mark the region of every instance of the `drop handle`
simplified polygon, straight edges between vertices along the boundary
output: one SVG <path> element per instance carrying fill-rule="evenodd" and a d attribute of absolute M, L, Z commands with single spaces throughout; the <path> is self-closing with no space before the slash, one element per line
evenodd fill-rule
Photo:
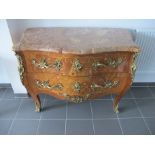
<path fill-rule="evenodd" d="M 115 68 L 119 66 L 123 61 L 122 58 L 118 58 L 116 61 L 116 59 L 108 58 L 107 60 L 106 58 L 104 63 L 102 63 L 98 61 L 94 62 L 92 65 L 93 69 L 96 69 L 100 67 L 110 67 Z"/>
<path fill-rule="evenodd" d="M 52 68 L 52 67 L 56 69 L 56 70 L 60 70 L 62 68 L 62 64 L 61 60 L 56 59 L 54 63 L 52 64 L 48 64 L 46 59 L 45 58 L 41 58 L 39 62 L 35 61 L 37 60 L 33 58 L 32 60 L 32 64 L 36 67 L 40 68 L 41 69 L 45 69 Z"/>
<path fill-rule="evenodd" d="M 93 91 L 102 90 L 102 89 L 111 88 L 118 87 L 119 85 L 119 81 L 112 81 L 114 82 L 110 81 L 107 81 L 106 83 L 105 81 L 103 85 L 94 84 L 96 83 L 91 84 L 91 86 L 90 86 Z"/>

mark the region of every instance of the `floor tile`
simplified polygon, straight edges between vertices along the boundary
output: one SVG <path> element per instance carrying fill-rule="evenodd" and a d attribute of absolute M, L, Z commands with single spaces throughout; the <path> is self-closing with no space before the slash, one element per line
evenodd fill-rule
<path fill-rule="evenodd" d="M 11 86 L 11 84 L 9 83 L 0 83 L 0 88 L 10 88 Z"/>
<path fill-rule="evenodd" d="M 141 117 L 141 115 L 138 109 L 134 99 L 122 99 L 119 104 L 119 112 L 118 117 L 120 118 L 135 117 Z"/>
<path fill-rule="evenodd" d="M 35 107 L 34 103 L 31 98 L 16 98 L 11 87 L 6 88 L 0 88 L 0 135 L 4 135 L 8 134 L 8 130 L 11 129 L 9 133 L 12 134 L 36 134 L 37 129 L 38 127 L 38 134 L 49 135 L 63 135 L 65 132 L 65 123 L 66 115 L 69 120 L 67 120 L 66 129 L 66 134 L 77 135 L 85 135 L 94 134 L 92 120 L 90 120 L 93 115 L 94 121 L 93 119 L 95 131 L 96 135 L 97 134 L 109 135 L 122 134 L 117 118 L 117 115 L 113 112 L 112 105 L 112 101 L 111 97 L 114 98 L 114 95 L 103 96 L 103 97 L 93 100 L 77 104 L 73 103 L 68 103 L 65 101 L 58 100 L 50 95 L 42 94 L 39 95 L 43 106 L 43 110 L 39 113 L 35 113 Z M 152 134 L 155 134 L 155 92 L 155 87 L 139 87 L 140 85 L 138 83 L 137 87 L 133 87 L 125 94 L 120 102 L 119 109 L 120 113 L 118 114 L 124 134 L 128 134 L 139 135 L 137 134 L 145 135 L 149 134 L 148 126 Z M 144 118 L 146 122 L 141 118 L 136 118 L 141 116 L 140 111 L 144 117 L 154 117 L 154 118 Z M 12 120 L 16 115 L 16 117 L 12 125 Z M 135 104 L 134 99 L 130 99 L 134 97 L 137 104 Z M 39 121 L 41 115 L 40 124 Z"/>
<path fill-rule="evenodd" d="M 9 132 L 9 134 L 14 135 L 32 135 L 36 134 L 38 126 L 39 121 L 37 120 L 14 120 L 14 121 L 11 128 Z"/>
<path fill-rule="evenodd" d="M 155 115 L 155 99 L 149 99 L 151 98 L 147 99 L 136 99 L 137 104 L 142 113 L 144 117 L 154 117 Z"/>
<path fill-rule="evenodd" d="M 120 135 L 122 134 L 121 129 L 120 127 L 117 119 L 112 119 L 114 120 L 110 119 L 106 119 L 108 120 L 94 120 L 93 123 L 94 121 L 95 134 L 104 135 Z"/>
<path fill-rule="evenodd" d="M 47 99 L 49 100 L 45 100 L 45 102 L 43 106 L 43 109 L 41 113 L 41 119 L 66 119 L 66 103 L 65 101 L 57 100 L 51 100 Z"/>
<path fill-rule="evenodd" d="M 32 99 L 31 95 L 25 94 L 21 95 L 23 94 L 15 94 L 16 99 L 17 98 L 21 97 L 19 98 L 28 99 Z M 46 94 L 39 94 L 39 97 L 41 101 L 41 103 L 43 103 L 46 96 Z M 23 97 L 22 98 L 22 96 L 23 96 Z"/>
<path fill-rule="evenodd" d="M 1 100 L 0 101 L 0 119 L 12 119 L 14 118 L 19 107 L 21 102 L 21 99 L 9 99 L 5 100 L 7 99 L 3 99 Z"/>
<path fill-rule="evenodd" d="M 8 132 L 12 122 L 12 120 L 0 120 L 0 135 L 4 135 L 8 134 Z"/>
<path fill-rule="evenodd" d="M 65 120 L 41 120 L 39 125 L 38 134 L 45 135 L 63 135 L 65 132 Z"/>
<path fill-rule="evenodd" d="M 17 113 L 16 118 L 17 119 L 39 119 L 41 114 L 41 112 L 35 112 L 35 106 L 33 101 L 31 100 L 33 99 L 22 99 L 22 103 Z"/>
<path fill-rule="evenodd" d="M 112 100 L 94 100 L 96 101 L 91 101 L 92 108 L 93 114 L 93 118 L 96 119 L 111 118 L 117 118 L 117 116 L 114 112 L 112 106 Z"/>
<path fill-rule="evenodd" d="M 12 88 L 7 88 L 5 94 L 4 92 L 3 98 L 12 99 L 14 98 L 14 93 Z"/>
<path fill-rule="evenodd" d="M 93 129 L 93 125 L 91 120 L 67 120 L 66 133 L 66 134 L 73 135 L 90 135 L 94 134 Z"/>
<path fill-rule="evenodd" d="M 155 98 L 155 87 L 149 87 L 149 88 Z"/>
<path fill-rule="evenodd" d="M 148 87 L 132 87 L 131 89 L 132 93 L 135 98 L 146 98 L 153 97 Z"/>
<path fill-rule="evenodd" d="M 90 103 L 88 100 L 87 102 L 77 103 L 78 104 L 74 103 L 68 103 L 67 110 L 67 119 L 92 119 L 92 115 L 91 110 Z"/>
<path fill-rule="evenodd" d="M 134 98 L 134 97 L 130 88 L 123 96 L 122 99 L 127 99 Z"/>
<path fill-rule="evenodd" d="M 120 119 L 121 126 L 125 135 L 145 135 L 150 134 L 145 124 L 143 119 L 141 118 L 132 118 L 130 119 Z"/>
<path fill-rule="evenodd" d="M 151 132 L 151 134 L 155 135 L 155 118 L 145 118 L 145 120 Z"/>
<path fill-rule="evenodd" d="M 27 95 L 29 94 L 24 93 L 22 94 L 14 94 L 14 97 L 17 98 L 31 98 Z"/>
<path fill-rule="evenodd" d="M 0 88 L 0 98 L 2 98 L 3 97 L 5 93 L 7 88 Z"/>

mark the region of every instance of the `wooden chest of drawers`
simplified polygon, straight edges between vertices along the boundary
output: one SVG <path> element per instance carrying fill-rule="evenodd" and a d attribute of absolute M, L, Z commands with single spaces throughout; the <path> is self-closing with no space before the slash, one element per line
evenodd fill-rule
<path fill-rule="evenodd" d="M 105 95 L 112 94 L 116 94 L 113 106 L 115 112 L 118 112 L 118 104 L 121 98 L 130 87 L 133 80 L 136 68 L 135 62 L 139 49 L 135 44 L 129 31 L 124 29 L 113 29 L 91 28 L 32 28 L 27 30 L 26 30 L 19 44 L 14 47 L 19 63 L 19 71 L 21 80 L 28 92 L 32 97 L 36 105 L 36 111 L 40 111 L 41 107 L 41 103 L 38 94 L 43 93 L 55 96 L 56 98 L 69 100 L 69 101 L 77 103 L 89 99 L 93 99 Z"/>

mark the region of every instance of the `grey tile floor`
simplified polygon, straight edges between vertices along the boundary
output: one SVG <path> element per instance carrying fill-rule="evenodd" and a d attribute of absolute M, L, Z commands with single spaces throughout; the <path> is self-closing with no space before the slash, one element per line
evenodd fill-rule
<path fill-rule="evenodd" d="M 0 135 L 8 135 L 33 135 L 37 134 L 42 135 L 46 134 L 53 135 L 65 135 L 63 134 L 72 135 L 123 135 L 121 134 L 128 135 L 155 135 L 155 87 L 147 86 L 143 87 L 139 86 L 134 86 L 128 91 L 121 101 L 119 107 L 120 114 L 115 114 L 112 109 L 112 102 L 114 98 L 114 95 L 110 95 L 102 98 L 77 104 L 67 102 L 58 100 L 50 96 L 44 95 L 40 95 L 42 101 L 43 107 L 42 112 L 38 113 L 34 112 L 34 105 L 32 99 L 28 97 L 21 97 L 17 95 L 15 96 L 11 87 L 0 87 Z"/>

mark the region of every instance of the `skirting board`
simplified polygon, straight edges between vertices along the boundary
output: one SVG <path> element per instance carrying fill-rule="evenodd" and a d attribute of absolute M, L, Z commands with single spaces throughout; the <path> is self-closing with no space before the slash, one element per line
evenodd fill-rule
<path fill-rule="evenodd" d="M 0 88 L 7 88 L 11 87 L 11 84 L 9 83 L 0 83 Z"/>

